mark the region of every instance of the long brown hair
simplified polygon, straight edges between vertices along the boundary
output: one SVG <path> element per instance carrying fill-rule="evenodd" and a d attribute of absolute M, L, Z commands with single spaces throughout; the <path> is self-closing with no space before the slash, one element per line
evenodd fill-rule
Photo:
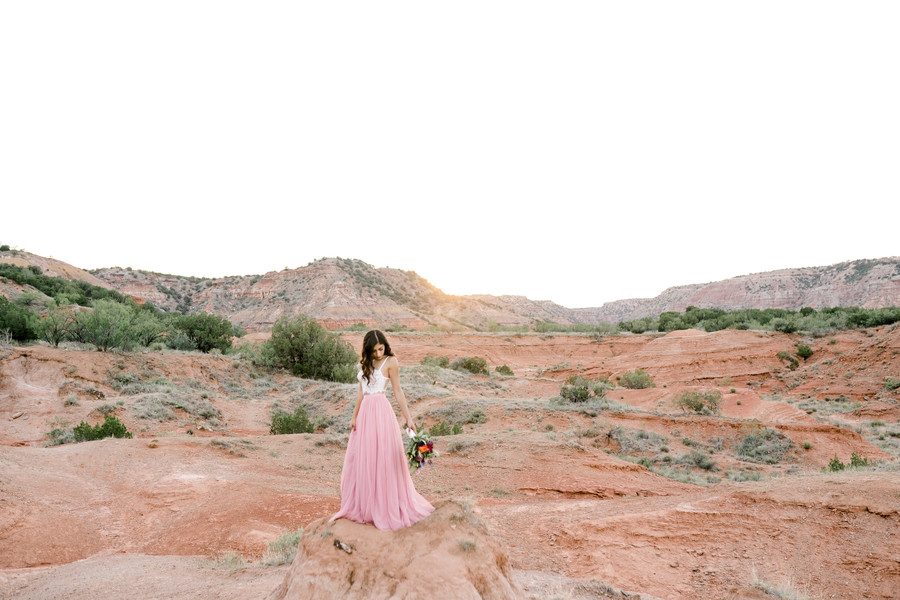
<path fill-rule="evenodd" d="M 370 382 L 374 369 L 372 355 L 375 347 L 379 344 L 383 344 L 385 349 L 384 354 L 385 358 L 389 356 L 394 356 L 389 343 L 384 333 L 379 330 L 371 330 L 364 335 L 362 355 L 360 362 L 363 374 L 367 382 Z"/>

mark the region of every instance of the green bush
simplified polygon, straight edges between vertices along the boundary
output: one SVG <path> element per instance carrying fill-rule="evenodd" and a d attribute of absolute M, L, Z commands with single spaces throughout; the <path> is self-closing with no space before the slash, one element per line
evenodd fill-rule
<path fill-rule="evenodd" d="M 836 472 L 843 471 L 847 466 L 838 458 L 836 454 L 829 462 L 828 470 L 832 472 Z"/>
<path fill-rule="evenodd" d="M 450 359 L 446 356 L 436 356 L 426 355 L 419 363 L 426 366 L 434 366 L 444 368 L 448 368 L 450 364 Z"/>
<path fill-rule="evenodd" d="M 309 419 L 304 406 L 298 406 L 292 414 L 281 410 L 273 411 L 270 432 L 273 435 L 304 433 L 313 433 L 315 428 L 313 423 Z"/>
<path fill-rule="evenodd" d="M 77 330 L 83 342 L 95 345 L 99 351 L 105 352 L 113 348 L 119 348 L 128 349 L 133 343 L 130 328 L 132 313 L 128 306 L 115 301 L 105 300 L 96 300 L 93 304 L 93 310 L 86 310 L 77 314 L 72 325 L 73 331 Z"/>
<path fill-rule="evenodd" d="M 68 337 L 74 318 L 73 314 L 67 310 L 60 310 L 54 302 L 50 307 L 46 316 L 40 319 L 38 326 L 38 332 L 41 338 L 56 347 L 64 340 Z"/>
<path fill-rule="evenodd" d="M 803 344 L 797 344 L 796 349 L 796 355 L 801 358 L 805 361 L 806 360 L 813 355 L 814 351 L 807 345 Z"/>
<path fill-rule="evenodd" d="M 480 375 L 489 375 L 489 373 L 486 359 L 478 357 L 462 357 L 455 359 L 449 364 L 449 368 L 460 371 L 467 371 L 473 374 Z"/>
<path fill-rule="evenodd" d="M 771 464 L 777 463 L 782 459 L 792 443 L 790 438 L 773 428 L 761 427 L 748 432 L 738 444 L 736 450 L 739 458 L 751 462 Z"/>
<path fill-rule="evenodd" d="M 274 324 L 270 340 L 278 365 L 289 370 L 296 376 L 347 383 L 355 383 L 358 361 L 357 356 L 352 346 L 338 335 L 328 331 L 313 319 L 304 315 L 293 317 L 282 317 Z"/>
<path fill-rule="evenodd" d="M 892 391 L 900 388 L 900 378 L 896 378 L 888 376 L 884 378 L 883 385 L 887 391 Z"/>
<path fill-rule="evenodd" d="M 444 420 L 434 423 L 428 431 L 429 435 L 435 437 L 439 436 L 456 435 L 462 433 L 462 427 L 460 423 L 455 423 L 452 425 Z"/>
<path fill-rule="evenodd" d="M 508 376 L 513 376 L 514 374 L 511 368 L 507 365 L 502 365 L 495 367 L 495 372 L 501 375 Z"/>
<path fill-rule="evenodd" d="M 8 331 L 11 338 L 16 341 L 25 342 L 37 339 L 39 331 L 39 323 L 37 315 L 29 309 L 17 305 L 11 302 L 4 297 L 0 295 L 0 334 Z"/>
<path fill-rule="evenodd" d="M 773 329 L 778 332 L 785 333 L 793 333 L 797 331 L 797 327 L 796 323 L 792 320 L 788 319 L 775 319 L 772 324 Z"/>
<path fill-rule="evenodd" d="M 689 453 L 681 456 L 678 460 L 679 463 L 697 467 L 707 471 L 716 469 L 716 462 L 705 452 L 697 450 L 693 450 Z"/>
<path fill-rule="evenodd" d="M 643 389 L 657 387 L 649 375 L 640 369 L 635 369 L 637 370 L 627 372 L 618 378 L 621 385 L 626 388 L 631 389 Z"/>
<path fill-rule="evenodd" d="M 594 381 L 579 375 L 580 376 L 570 376 L 560 388 L 560 396 L 568 402 L 585 402 L 592 398 L 601 398 L 605 397 L 608 388 L 606 382 Z"/>
<path fill-rule="evenodd" d="M 91 306 L 93 301 L 101 299 L 110 299 L 123 304 L 127 298 L 119 292 L 98 286 L 94 286 L 84 281 L 72 281 L 62 277 L 55 277 L 44 275 L 39 267 L 33 266 L 27 268 L 6 263 L 0 263 L 0 277 L 5 277 L 21 284 L 33 287 L 48 296 L 57 300 L 60 304 L 73 303 L 85 306 Z"/>
<path fill-rule="evenodd" d="M 3 252 L 10 251 L 10 246 L 6 244 L 2 244 L 4 245 L 0 245 L 0 252 Z"/>
<path fill-rule="evenodd" d="M 850 460 L 850 468 L 862 468 L 871 465 L 868 459 L 860 456 L 857 452 L 852 452 Z"/>
<path fill-rule="evenodd" d="M 721 403 L 722 393 L 718 390 L 705 390 L 701 391 L 693 390 L 685 390 L 678 395 L 674 402 L 676 407 L 682 408 L 686 411 L 692 411 L 699 414 L 718 414 L 721 409 Z"/>
<path fill-rule="evenodd" d="M 795 370 L 799 365 L 797 359 L 792 356 L 786 351 L 779 351 L 776 356 L 779 359 L 787 363 L 790 370 Z"/>
<path fill-rule="evenodd" d="M 183 315 L 173 318 L 172 325 L 176 331 L 180 331 L 200 352 L 209 353 L 212 349 L 217 349 L 224 353 L 232 348 L 233 327 L 230 321 L 224 317 L 207 313 L 198 313 L 189 315 Z"/>
<path fill-rule="evenodd" d="M 114 414 L 108 413 L 103 424 L 93 426 L 83 421 L 77 426 L 73 428 L 74 440 L 77 442 L 81 442 L 97 440 L 109 437 L 120 438 L 133 438 L 133 434 L 127 431 L 126 427 L 119 420 Z"/>

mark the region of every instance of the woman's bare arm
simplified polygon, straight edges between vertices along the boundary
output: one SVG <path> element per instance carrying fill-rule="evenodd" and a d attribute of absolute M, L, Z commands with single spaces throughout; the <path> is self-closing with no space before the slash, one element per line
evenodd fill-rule
<path fill-rule="evenodd" d="M 409 412 L 405 396 L 400 385 L 399 374 L 399 363 L 396 357 L 388 357 L 388 376 L 391 382 L 395 398 L 399 407 L 401 412 L 401 416 L 405 419 L 407 427 L 412 429 L 415 433 L 416 429 Z"/>

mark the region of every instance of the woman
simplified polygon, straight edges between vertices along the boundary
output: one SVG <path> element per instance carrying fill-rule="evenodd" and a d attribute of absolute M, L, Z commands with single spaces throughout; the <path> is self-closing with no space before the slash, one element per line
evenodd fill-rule
<path fill-rule="evenodd" d="M 346 518 L 357 522 L 371 524 L 382 530 L 397 530 L 411 525 L 429 515 L 435 508 L 415 490 L 409 471 L 401 435 L 392 406 L 384 394 L 386 383 L 391 382 L 395 398 L 408 428 L 415 430 L 399 380 L 399 365 L 384 334 L 377 329 L 365 334 L 358 378 L 360 382 L 353 416 L 350 425 L 351 430 L 341 480 L 341 509 L 331 520 Z"/>

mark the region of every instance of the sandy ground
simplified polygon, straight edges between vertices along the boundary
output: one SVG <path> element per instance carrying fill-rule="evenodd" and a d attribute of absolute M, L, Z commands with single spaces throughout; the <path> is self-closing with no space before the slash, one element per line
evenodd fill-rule
<path fill-rule="evenodd" d="M 464 422 L 462 434 L 435 438 L 441 455 L 434 465 L 415 474 L 416 487 L 433 502 L 455 498 L 470 503 L 507 554 L 517 583 L 528 598 L 615 598 L 614 588 L 649 598 L 767 598 L 765 587 L 783 586 L 809 598 L 895 598 L 900 596 L 900 412 L 896 393 L 884 387 L 885 376 L 900 378 L 900 328 L 884 328 L 817 339 L 767 333 L 731 331 L 614 336 L 597 341 L 588 336 L 404 334 L 391 337 L 414 415 L 426 426 L 441 420 Z M 0 598 L 174 598 L 263 598 L 282 581 L 289 566 L 263 566 L 268 543 L 334 512 L 339 505 L 339 478 L 354 387 L 308 381 L 262 372 L 231 357 L 175 353 L 108 353 L 38 346 L 0 348 Z M 651 375 L 657 387 L 642 390 L 612 389 L 603 407 L 551 403 L 568 375 L 614 378 L 638 367 Z M 97 424 L 111 410 L 136 438 L 47 446 L 49 431 L 86 421 Z M 743 461 L 736 448 L 746 434 L 771 427 L 792 441 L 774 464 Z M 272 406 L 290 407 L 304 402 L 324 425 L 317 434 L 269 435 Z M 474 376 L 417 366 L 426 355 L 486 357 L 491 367 L 508 364 L 515 376 Z M 672 401 L 683 390 L 719 390 L 722 395 L 721 415 L 684 414 Z M 792 371 L 776 355 L 802 341 L 816 352 Z M 847 464 L 854 452 L 871 466 L 834 473 L 821 471 L 834 456 Z M 700 450 L 716 463 L 711 469 L 681 464 L 680 459 Z M 346 336 L 357 347 L 361 336 Z"/>

